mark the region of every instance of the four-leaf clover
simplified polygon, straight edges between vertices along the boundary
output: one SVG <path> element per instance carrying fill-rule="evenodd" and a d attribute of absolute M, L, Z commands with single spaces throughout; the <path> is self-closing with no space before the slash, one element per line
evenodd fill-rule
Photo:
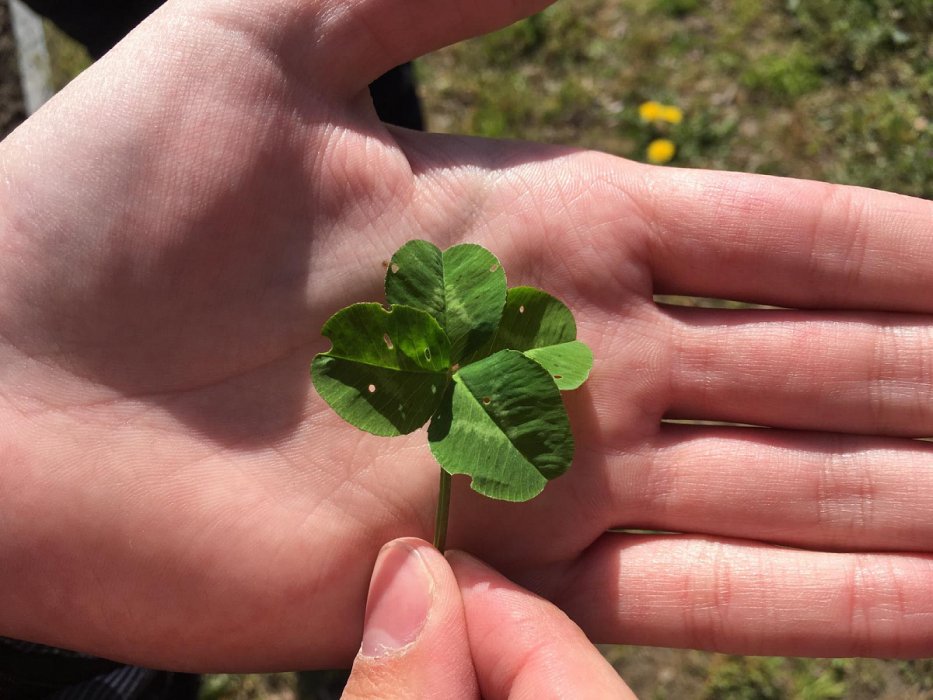
<path fill-rule="evenodd" d="M 476 244 L 461 244 L 442 252 L 430 242 L 415 240 L 398 249 L 387 266 L 385 285 L 388 308 L 376 303 L 358 303 L 342 309 L 326 322 L 321 332 L 332 341 L 332 349 L 315 357 L 311 367 L 313 383 L 322 398 L 346 421 L 367 432 L 383 436 L 407 434 L 429 422 L 428 439 L 433 454 L 442 467 L 438 526 L 442 548 L 451 473 L 469 475 L 473 490 L 495 499 L 527 501 L 540 493 L 548 481 L 567 471 L 573 459 L 574 441 L 559 390 L 576 389 L 587 379 L 594 357 L 587 346 L 576 340 L 576 326 L 571 312 L 559 299 L 533 287 L 506 288 L 505 272 L 493 253 Z"/>

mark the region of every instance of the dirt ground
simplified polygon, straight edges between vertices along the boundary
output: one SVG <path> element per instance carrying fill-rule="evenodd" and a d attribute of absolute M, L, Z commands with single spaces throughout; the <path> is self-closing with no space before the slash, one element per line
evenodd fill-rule
<path fill-rule="evenodd" d="M 0 0 L 0 140 L 4 137 L 18 125 L 25 117 L 14 41 L 11 28 L 9 8 L 6 0 Z"/>

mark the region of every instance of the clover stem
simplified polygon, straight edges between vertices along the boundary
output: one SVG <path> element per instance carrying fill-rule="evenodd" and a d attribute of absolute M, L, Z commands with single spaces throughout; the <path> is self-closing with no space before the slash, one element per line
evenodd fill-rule
<path fill-rule="evenodd" d="M 440 476 L 438 502 L 436 514 L 434 537 L 433 543 L 436 549 L 443 552 L 445 548 L 449 514 L 451 483 L 451 476 L 443 467 L 440 471 Z"/>

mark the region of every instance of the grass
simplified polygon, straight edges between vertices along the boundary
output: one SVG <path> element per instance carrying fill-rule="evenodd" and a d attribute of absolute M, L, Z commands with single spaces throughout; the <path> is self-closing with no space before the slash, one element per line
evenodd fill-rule
<path fill-rule="evenodd" d="M 678 143 L 675 165 L 777 174 L 874 187 L 933 198 L 933 44 L 933 5 L 927 0 L 710 0 L 579 0 L 558 4 L 536 16 L 490 36 L 471 40 L 428 56 L 417 64 L 432 130 L 580 145 L 644 161 L 647 142 L 660 135 Z M 648 99 L 681 106 L 686 116 L 679 126 L 648 126 L 638 118 L 637 106 Z"/>
<path fill-rule="evenodd" d="M 294 700 L 297 696 L 298 682 L 296 673 L 281 673 L 279 674 L 220 674 L 203 676 L 198 700 Z"/>
<path fill-rule="evenodd" d="M 500 32 L 433 53 L 416 64 L 431 130 L 534 140 L 593 148 L 640 160 L 652 139 L 666 136 L 678 145 L 673 165 L 766 173 L 859 184 L 933 199 L 933 2 L 921 0 L 568 0 Z M 643 700 L 690 698 L 709 700 L 933 700 L 933 660 L 895 661 L 728 656 L 691 651 L 606 646 L 603 652 Z M 208 676 L 205 681 L 203 700 L 244 700 L 297 697 L 299 683 L 294 673 L 269 676 Z M 59 87 L 90 63 L 85 53 L 53 29 L 49 41 Z M 638 117 L 638 106 L 649 99 L 681 107 L 685 117 L 680 124 L 646 124 Z"/>
<path fill-rule="evenodd" d="M 54 24 L 47 20 L 43 21 L 52 72 L 51 77 L 52 86 L 56 91 L 61 90 L 68 82 L 93 63 L 92 59 L 84 47 L 72 40 Z"/>
<path fill-rule="evenodd" d="M 603 653 L 642 700 L 840 700 L 930 700 L 933 696 L 933 660 L 897 662 L 868 659 L 804 659 L 777 657 L 742 657 L 693 651 L 617 646 L 602 646 Z M 307 682 L 303 686 L 297 674 L 205 676 L 200 700 L 324 700 L 340 697 L 325 677 L 321 683 Z"/>
<path fill-rule="evenodd" d="M 666 650 L 616 646 L 605 646 L 603 654 L 616 667 L 642 700 L 673 700 L 683 698 L 706 700 L 927 700 L 933 696 L 933 661 L 896 662 L 868 659 L 808 659 L 777 657 L 745 657 L 689 651 Z"/>

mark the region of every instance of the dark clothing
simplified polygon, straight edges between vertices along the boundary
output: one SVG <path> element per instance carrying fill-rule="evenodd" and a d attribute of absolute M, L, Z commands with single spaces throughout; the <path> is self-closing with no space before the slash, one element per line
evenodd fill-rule
<path fill-rule="evenodd" d="M 196 700 L 199 687 L 198 677 L 193 675 L 163 672 L 131 666 L 70 651 L 0 637 L 0 700 Z"/>

